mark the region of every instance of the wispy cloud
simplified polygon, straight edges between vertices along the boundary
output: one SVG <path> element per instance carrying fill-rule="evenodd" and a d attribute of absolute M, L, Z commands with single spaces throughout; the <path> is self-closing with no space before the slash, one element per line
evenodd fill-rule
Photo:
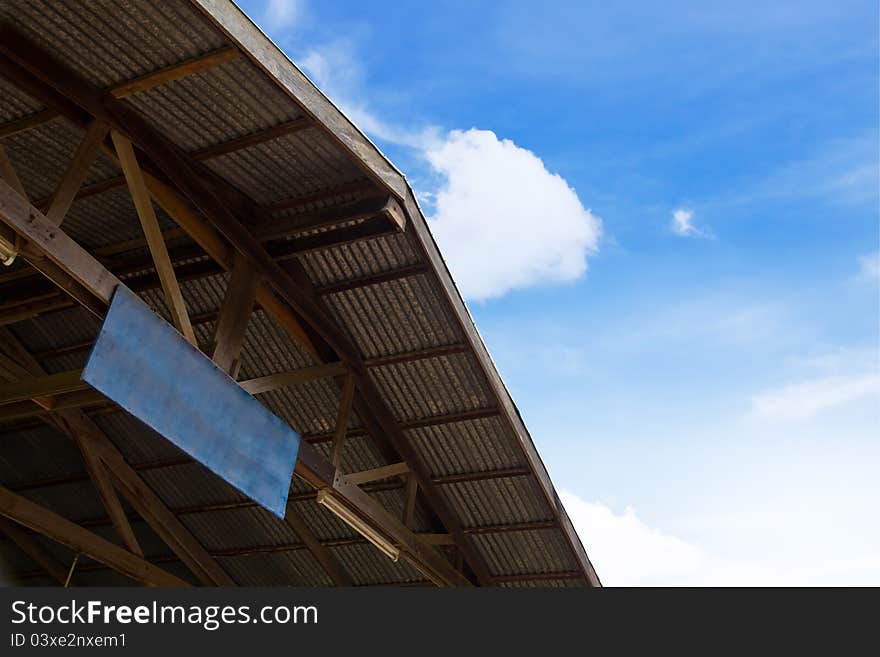
<path fill-rule="evenodd" d="M 876 284 L 880 281 L 880 251 L 874 253 L 859 257 L 859 272 L 858 276 L 859 280 Z"/>
<path fill-rule="evenodd" d="M 438 141 L 440 130 L 435 126 L 408 127 L 380 119 L 365 100 L 365 73 L 353 45 L 348 41 L 339 39 L 310 49 L 297 59 L 298 63 L 319 88 L 324 92 L 357 127 L 373 138 L 394 144 L 420 150 L 430 147 Z"/>
<path fill-rule="evenodd" d="M 758 416 L 787 421 L 793 421 L 810 419 L 819 413 L 870 396 L 877 397 L 880 402 L 880 374 L 869 372 L 858 374 L 827 376 L 788 384 L 780 387 L 768 390 L 754 397 L 752 401 L 753 410 Z"/>
<path fill-rule="evenodd" d="M 684 207 L 680 207 L 673 210 L 672 215 L 671 229 L 677 235 L 682 237 L 703 238 L 710 238 L 712 235 L 707 230 L 699 228 L 695 225 L 695 214 L 694 210 Z"/>
<path fill-rule="evenodd" d="M 269 29 L 277 30 L 287 28 L 293 25 L 301 18 L 304 7 L 302 0 L 267 0 L 263 14 L 263 21 Z"/>

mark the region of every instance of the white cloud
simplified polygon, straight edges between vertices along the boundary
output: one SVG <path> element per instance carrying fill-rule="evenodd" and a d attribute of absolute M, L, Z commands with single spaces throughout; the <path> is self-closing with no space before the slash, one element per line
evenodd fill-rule
<path fill-rule="evenodd" d="M 766 391 L 754 397 L 752 401 L 753 410 L 758 416 L 782 420 L 803 420 L 808 419 L 823 411 L 855 401 L 868 396 L 880 396 L 880 375 L 875 372 L 825 376 L 786 385 Z"/>
<path fill-rule="evenodd" d="M 560 496 L 603 586 L 870 586 L 880 584 L 880 553 L 876 548 L 876 536 L 871 537 L 874 546 L 847 545 L 847 535 L 841 534 L 835 550 L 817 555 L 815 551 L 808 549 L 815 537 L 816 515 L 807 513 L 804 524 L 795 523 L 786 529 L 796 535 L 795 543 L 804 547 L 792 550 L 791 540 L 776 541 L 772 532 L 789 518 L 777 508 L 766 514 L 762 509 L 734 515 L 718 514 L 703 521 L 726 529 L 726 550 L 711 551 L 647 525 L 629 507 L 621 514 L 616 514 L 604 504 L 589 502 L 570 492 L 562 491 Z M 728 553 L 757 553 L 761 558 L 729 557 Z"/>
<path fill-rule="evenodd" d="M 573 281 L 585 274 L 588 255 L 598 248 L 601 221 L 582 205 L 578 196 L 562 177 L 548 171 L 539 156 L 486 130 L 455 130 L 445 133 L 435 126 L 412 127 L 384 121 L 377 117 L 363 99 L 364 73 L 349 41 L 338 40 L 313 49 L 296 59 L 308 75 L 359 128 L 372 138 L 412 149 L 431 166 L 428 188 L 418 190 L 418 197 L 436 210 L 428 221 L 462 294 L 468 299 L 481 300 L 499 297 L 512 290 L 540 284 Z"/>
<path fill-rule="evenodd" d="M 639 519 L 633 509 L 628 508 L 619 516 L 605 505 L 586 501 L 571 493 L 562 490 L 560 496 L 573 523 L 604 586 L 631 586 L 668 585 L 690 576 L 701 567 L 704 557 L 700 549 L 678 538 L 663 533 L 648 526 Z"/>
<path fill-rule="evenodd" d="M 875 253 L 860 257 L 859 262 L 860 267 L 859 278 L 861 280 L 874 283 L 880 282 L 880 251 Z"/>
<path fill-rule="evenodd" d="M 295 23 L 301 17 L 303 9 L 303 4 L 301 0 L 267 0 L 263 15 L 263 20 L 270 29 L 280 29 L 289 27 Z"/>
<path fill-rule="evenodd" d="M 711 236 L 708 232 L 700 229 L 694 224 L 695 216 L 695 212 L 689 208 L 679 207 L 672 212 L 672 220 L 671 227 L 673 232 L 678 235 L 684 237 L 700 237 L 707 238 Z"/>
<path fill-rule="evenodd" d="M 482 300 L 501 296 L 509 291 L 543 283 L 574 281 L 586 272 L 588 255 L 596 250 L 601 230 L 600 220 L 582 205 L 576 193 L 561 176 L 549 172 L 540 158 L 509 140 L 501 140 L 491 131 L 472 129 L 465 131 L 453 131 L 425 151 L 426 159 L 444 180 L 435 196 L 435 212 L 429 224 L 465 298 Z"/>

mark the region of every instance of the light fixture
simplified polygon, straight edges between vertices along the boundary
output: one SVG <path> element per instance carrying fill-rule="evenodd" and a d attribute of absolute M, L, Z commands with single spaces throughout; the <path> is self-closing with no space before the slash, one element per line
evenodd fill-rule
<path fill-rule="evenodd" d="M 393 561 L 397 562 L 401 551 L 390 542 L 387 538 L 367 524 L 364 520 L 352 511 L 343 503 L 334 496 L 329 489 L 321 489 L 317 495 L 317 503 L 323 506 L 333 513 L 345 523 L 364 537 L 386 556 Z"/>
<path fill-rule="evenodd" d="M 0 235 L 0 261 L 4 265 L 9 266 L 13 264 L 19 251 L 19 239 L 17 235 L 14 239 L 14 243 Z"/>

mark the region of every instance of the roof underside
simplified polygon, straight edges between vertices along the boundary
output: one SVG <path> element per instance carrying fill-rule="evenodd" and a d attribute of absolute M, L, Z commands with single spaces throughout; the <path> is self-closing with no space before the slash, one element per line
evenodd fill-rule
<path fill-rule="evenodd" d="M 426 232 L 424 219 L 409 203 L 406 230 L 295 254 L 321 295 L 322 303 L 358 348 L 378 389 L 498 585 L 585 586 L 592 570 L 520 421 L 445 271 L 428 256 L 437 249 Z M 246 51 L 242 56 L 122 99 L 183 151 L 193 154 L 299 119 L 309 120 L 307 127 L 202 160 L 218 177 L 266 211 L 253 222 L 259 229 L 391 191 L 375 173 Z M 236 582 L 243 585 L 331 585 L 331 580 L 294 531 L 127 414 L 108 403 L 88 412 L 133 467 Z M 90 2 L 35 1 L 2 3 L 2 18 L 102 90 L 224 47 L 244 48 L 217 26 L 221 22 L 185 0 L 166 2 L 105 0 Z M 74 444 L 35 417 L 0 423 L 0 483 L 113 541 L 118 541 Z M 102 183 L 122 176 L 114 161 L 100 153 L 64 222 L 64 230 L 113 270 L 159 313 L 170 317 L 144 245 L 117 252 L 115 245 L 144 237 L 126 187 Z M 83 367 L 101 321 L 63 296 L 48 304 L 52 290 L 21 259 L 0 273 L 0 312 L 6 325 L 50 374 Z M 314 490 L 295 477 L 290 490 L 300 516 L 358 585 L 418 584 L 425 578 L 403 561 L 392 563 L 345 524 L 314 502 Z M 51 197 L 82 137 L 83 129 L 60 117 L 1 139 L 32 203 Z M 210 345 L 229 275 L 207 266 L 208 259 L 185 235 L 170 233 L 167 240 L 199 343 Z M 259 394 L 266 406 L 327 455 L 339 403 L 339 389 L 330 378 Z M 248 324 L 239 379 L 247 379 L 318 364 L 258 306 Z M 389 463 L 356 416 L 339 465 L 346 473 L 367 470 Z M 194 578 L 157 536 L 130 508 L 133 528 L 147 558 L 184 579 Z M 0 78 L 0 126 L 45 111 L 43 103 Z M 9 540 L 1 540 L 0 552 L 14 575 L 29 584 L 54 583 Z M 403 481 L 390 478 L 365 487 L 387 509 L 400 517 L 407 499 Z M 127 578 L 84 557 L 78 567 L 78 583 L 92 585 L 131 584 Z M 415 532 L 438 532 L 436 518 L 421 504 L 415 518 Z M 69 550 L 38 535 L 34 538 L 66 565 L 74 558 Z M 388 273 L 371 284 L 350 286 L 351 281 Z M 163 231 L 177 225 L 157 207 Z M 30 311 L 14 295 L 29 288 Z M 295 238 L 325 230 L 305 228 Z M 453 560 L 455 551 L 440 547 Z"/>

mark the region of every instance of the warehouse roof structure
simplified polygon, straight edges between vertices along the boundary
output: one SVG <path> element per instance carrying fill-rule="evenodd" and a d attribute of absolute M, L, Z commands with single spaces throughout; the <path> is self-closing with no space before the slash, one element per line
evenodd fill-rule
<path fill-rule="evenodd" d="M 0 272 L 0 553 L 17 581 L 28 584 L 302 585 L 597 586 L 601 585 L 510 396 L 485 349 L 405 178 L 234 4 L 225 0 L 0 2 L 0 255 L 8 264 Z M 119 286 L 134 292 L 243 388 L 302 436 L 283 519 L 271 513 L 82 381 L 82 371 Z"/>

